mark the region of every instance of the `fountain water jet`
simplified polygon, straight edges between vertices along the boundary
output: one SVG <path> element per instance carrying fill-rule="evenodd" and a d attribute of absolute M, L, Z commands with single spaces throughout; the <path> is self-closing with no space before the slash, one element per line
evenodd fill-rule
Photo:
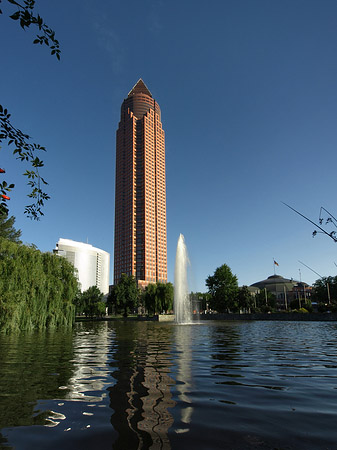
<path fill-rule="evenodd" d="M 178 240 L 177 247 L 175 265 L 174 290 L 174 305 L 175 321 L 181 324 L 188 323 L 192 323 L 191 305 L 189 299 L 187 275 L 187 267 L 189 264 L 187 249 L 184 238 L 184 237 L 181 233 Z"/>

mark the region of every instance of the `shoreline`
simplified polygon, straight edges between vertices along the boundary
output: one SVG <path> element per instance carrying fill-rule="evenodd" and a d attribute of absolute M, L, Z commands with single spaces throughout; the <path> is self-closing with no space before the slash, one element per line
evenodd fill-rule
<path fill-rule="evenodd" d="M 337 321 L 337 313 L 297 313 L 255 313 L 247 314 L 229 313 L 207 314 L 196 314 L 192 315 L 192 321 L 238 321 L 306 321 L 310 322 L 315 321 Z M 106 317 L 96 318 L 76 317 L 74 322 L 107 321 L 140 321 L 163 322 L 174 322 L 174 315 L 153 315 L 155 316 L 121 317 L 108 316 Z"/>

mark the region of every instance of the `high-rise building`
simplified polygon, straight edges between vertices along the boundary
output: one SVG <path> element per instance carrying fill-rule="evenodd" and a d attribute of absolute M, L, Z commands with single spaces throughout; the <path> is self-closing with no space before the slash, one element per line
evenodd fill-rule
<path fill-rule="evenodd" d="M 142 80 L 140 78 L 121 105 L 121 118 L 117 132 L 116 145 L 116 171 L 115 216 L 114 264 L 114 284 L 118 283 L 123 273 L 134 276 L 138 282 L 138 286 L 143 287 L 156 281 L 167 282 L 166 208 L 165 153 L 165 136 L 162 128 L 160 107 Z"/>
<path fill-rule="evenodd" d="M 98 248 L 93 247 L 92 245 L 67 239 L 60 238 L 53 252 L 64 257 L 74 265 L 79 281 L 81 292 L 83 292 L 92 286 L 97 286 L 103 294 L 108 294 L 109 290 L 109 278 L 110 254 L 107 252 Z"/>

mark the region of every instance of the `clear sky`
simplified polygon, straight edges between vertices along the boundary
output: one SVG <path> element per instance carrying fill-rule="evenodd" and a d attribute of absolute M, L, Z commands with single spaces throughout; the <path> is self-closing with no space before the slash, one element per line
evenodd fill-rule
<path fill-rule="evenodd" d="M 23 242 L 36 244 L 41 251 L 51 251 L 60 237 L 86 242 L 108 251 L 113 262 L 115 155 L 115 133 L 119 123 L 121 103 L 138 79 L 142 78 L 160 105 L 166 138 L 168 264 L 169 281 L 173 281 L 176 244 L 180 233 L 184 234 L 191 261 L 191 290 L 205 291 L 205 280 L 220 264 L 227 263 L 242 285 L 248 285 L 272 275 L 274 271 L 273 257 L 278 262 L 277 273 L 285 277 L 297 279 L 312 283 L 319 277 L 298 262 L 302 261 L 323 276 L 337 274 L 337 244 L 323 234 L 312 238 L 313 226 L 284 206 L 281 201 L 288 203 L 312 219 L 317 221 L 321 205 L 336 215 L 337 73 L 337 2 L 333 0 L 213 0 L 206 2 L 191 0 L 99 0 L 37 0 L 37 10 L 51 28 L 55 30 L 62 50 L 60 63 L 45 46 L 33 45 L 34 30 L 22 31 L 17 23 L 8 18 L 14 7 L 3 0 L 0 21 L 1 60 L 1 103 L 9 109 L 15 124 L 49 150 L 44 155 L 45 167 L 40 174 L 49 181 L 48 192 L 51 196 L 40 222 L 31 221 L 23 215 L 28 189 L 22 176 L 25 166 L 14 158 L 6 145 L 0 151 L 1 166 L 6 168 L 6 180 L 17 183 L 10 200 L 10 211 L 16 218 L 16 226 L 23 231 Z"/>

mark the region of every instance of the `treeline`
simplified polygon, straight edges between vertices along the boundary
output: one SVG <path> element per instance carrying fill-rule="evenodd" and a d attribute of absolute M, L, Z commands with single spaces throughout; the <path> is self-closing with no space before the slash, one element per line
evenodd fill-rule
<path fill-rule="evenodd" d="M 264 289 L 253 295 L 247 286 L 238 287 L 238 278 L 232 272 L 228 265 L 224 264 L 215 270 L 214 274 L 209 276 L 206 280 L 206 285 L 208 288 L 207 307 L 212 310 L 221 313 L 236 313 L 240 312 L 253 313 L 263 313 L 276 312 L 279 308 L 275 295 L 267 290 Z M 289 302 L 287 311 L 312 312 L 313 308 L 310 299 L 307 298 L 303 299 L 293 299 Z M 316 291 L 314 288 L 313 294 L 314 296 Z"/>
<path fill-rule="evenodd" d="M 200 303 L 202 309 L 210 309 L 221 313 L 226 312 L 273 312 L 279 309 L 275 295 L 264 289 L 258 293 L 253 295 L 246 286 L 239 288 L 237 278 L 226 264 L 224 264 L 215 270 L 214 274 L 209 276 L 206 280 L 206 285 L 209 289 L 207 294 L 198 293 L 194 294 L 194 298 Z M 319 278 L 314 284 L 309 299 L 304 293 L 302 299 L 300 294 L 295 298 L 291 298 L 287 306 L 287 311 L 313 312 L 312 302 L 317 303 L 317 312 L 324 312 L 328 311 L 337 312 L 337 276 L 333 276 Z"/>
<path fill-rule="evenodd" d="M 172 312 L 173 308 L 173 303 L 174 291 L 172 283 L 152 283 L 146 286 L 144 290 L 138 288 L 136 279 L 132 276 L 128 276 L 123 273 L 118 284 L 114 285 L 108 297 L 107 301 L 110 312 L 117 314 L 121 314 L 125 317 L 130 314 L 136 313 L 140 311 L 144 314 L 159 314 L 163 312 Z"/>
<path fill-rule="evenodd" d="M 32 330 L 63 325 L 72 325 L 75 313 L 75 307 L 73 303 L 78 291 L 78 283 L 74 271 L 74 267 L 65 259 L 49 253 L 42 253 L 33 246 L 29 247 L 0 237 L 0 331 Z"/>
<path fill-rule="evenodd" d="M 313 287 L 312 300 L 318 303 L 318 311 L 323 312 L 328 311 L 337 312 L 337 276 L 329 276 L 327 277 L 323 277 L 315 281 Z"/>
<path fill-rule="evenodd" d="M 83 292 L 79 292 L 74 301 L 76 308 L 76 315 L 83 315 L 83 314 L 87 317 L 92 318 L 97 317 L 101 317 L 105 315 L 106 309 L 106 304 L 103 300 L 104 294 L 95 286 L 90 286 L 87 290 Z"/>

